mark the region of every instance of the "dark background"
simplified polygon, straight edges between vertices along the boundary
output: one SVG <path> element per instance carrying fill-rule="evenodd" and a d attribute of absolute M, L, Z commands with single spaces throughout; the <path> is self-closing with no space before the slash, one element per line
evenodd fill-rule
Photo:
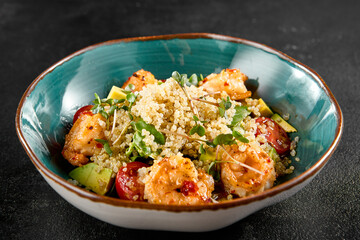
<path fill-rule="evenodd" d="M 270 1 L 266 0 L 226 1 L 101 1 L 90 1 L 0 0 L 0 89 L 1 93 L 0 182 L 0 239 L 121 239 L 170 238 L 174 237 L 208 239 L 213 237 L 232 239 L 345 239 L 360 238 L 360 178 L 358 110 L 360 102 L 359 92 L 360 68 L 360 1 Z M 59 60 L 76 51 L 89 45 L 112 39 L 187 32 L 210 32 L 243 38 L 263 43 L 281 51 L 311 67 L 321 75 L 341 106 L 344 116 L 344 130 L 342 139 L 336 151 L 328 163 L 312 182 L 297 194 L 282 202 L 262 210 L 224 229 L 206 233 L 180 233 L 133 230 L 113 226 L 93 218 L 78 210 L 61 198 L 43 179 L 31 162 L 19 142 L 15 132 L 15 112 L 20 99 L 27 87 L 40 73 Z"/>

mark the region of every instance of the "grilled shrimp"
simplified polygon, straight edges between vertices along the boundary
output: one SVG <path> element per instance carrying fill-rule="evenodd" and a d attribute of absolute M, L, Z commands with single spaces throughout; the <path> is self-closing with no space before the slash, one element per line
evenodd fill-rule
<path fill-rule="evenodd" d="M 206 92 L 211 93 L 220 92 L 225 91 L 229 96 L 233 100 L 239 100 L 244 99 L 251 96 L 251 91 L 248 91 L 244 83 L 248 79 L 246 75 L 242 73 L 239 69 L 227 69 L 222 71 L 218 74 L 211 74 L 204 79 L 200 84 Z"/>
<path fill-rule="evenodd" d="M 81 166 L 85 164 L 89 161 L 88 157 L 100 152 L 102 145 L 94 140 L 104 138 L 104 129 L 101 125 L 101 121 L 105 121 L 101 114 L 96 114 L 88 113 L 86 114 L 81 114 L 74 124 L 70 131 L 65 137 L 65 144 L 62 153 L 63 157 L 69 161 L 72 165 L 77 166 Z"/>
<path fill-rule="evenodd" d="M 177 156 L 173 156 L 167 159 L 167 157 L 157 162 L 155 162 L 151 168 L 150 173 L 145 178 L 143 182 L 145 183 L 144 196 L 150 203 L 172 204 L 183 205 L 189 205 L 209 203 L 211 202 L 211 193 L 214 189 L 214 181 L 212 177 L 201 170 L 197 170 L 190 159 Z"/>
<path fill-rule="evenodd" d="M 237 145 L 228 146 L 224 149 L 228 152 L 222 154 L 221 173 L 221 178 L 226 191 L 237 196 L 242 197 L 247 196 L 264 191 L 265 190 L 271 188 L 276 178 L 274 167 L 274 163 L 266 153 L 255 143 L 249 143 L 246 150 L 242 153 Z M 256 169 L 262 172 L 263 175 L 252 170 L 235 163 L 233 159 Z M 230 154 L 233 158 L 232 160 L 229 156 Z"/>
<path fill-rule="evenodd" d="M 152 73 L 148 71 L 141 69 L 136 72 L 130 77 L 128 79 L 123 85 L 122 88 L 124 88 L 130 84 L 133 84 L 135 87 L 134 91 L 141 91 L 145 85 L 146 86 L 148 84 L 152 84 L 157 83 L 157 81 Z"/>

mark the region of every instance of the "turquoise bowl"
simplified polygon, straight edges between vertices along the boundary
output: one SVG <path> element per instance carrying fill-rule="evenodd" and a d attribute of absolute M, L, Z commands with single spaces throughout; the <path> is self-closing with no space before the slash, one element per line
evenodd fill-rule
<path fill-rule="evenodd" d="M 35 79 L 25 92 L 18 106 L 16 117 L 16 128 L 19 139 L 33 163 L 49 184 L 63 197 L 77 207 L 95 217 L 119 226 L 134 228 L 191 231 L 204 231 L 218 229 L 234 222 L 261 208 L 279 201 L 293 194 L 309 182 L 324 166 L 340 141 L 343 123 L 340 107 L 326 84 L 315 71 L 286 55 L 265 45 L 243 39 L 207 33 L 194 33 L 113 40 L 88 47 L 72 54 L 52 66 Z M 105 98 L 113 85 L 121 86 L 131 74 L 141 68 L 150 71 L 159 79 L 168 78 L 174 70 L 182 73 L 207 75 L 225 68 L 239 68 L 249 77 L 248 88 L 254 91 L 255 96 L 260 96 L 277 112 L 281 114 L 289 113 L 291 117 L 289 122 L 299 130 L 290 137 L 299 136 L 300 140 L 297 149 L 297 156 L 301 161 L 293 161 L 295 172 L 280 180 L 275 187 L 260 194 L 230 201 L 202 206 L 170 206 L 131 202 L 104 196 L 100 196 L 74 186 L 67 182 L 70 167 L 60 154 L 65 135 L 69 129 L 75 111 L 81 106 L 90 104 L 96 93 Z M 144 220 L 143 225 L 132 225 L 108 213 L 99 212 L 80 206 L 82 204 L 110 207 L 109 211 L 135 211 L 141 209 L 140 213 L 128 212 Z M 219 218 L 222 211 L 241 211 L 245 206 L 247 210 L 220 224 L 214 223 L 205 227 L 198 223 L 193 223 L 189 218 L 201 221 L 201 215 L 209 216 L 215 212 Z M 181 221 L 171 225 L 166 219 L 174 213 L 184 213 L 183 217 L 173 216 Z M 146 223 L 144 218 L 146 211 L 159 213 Z"/>

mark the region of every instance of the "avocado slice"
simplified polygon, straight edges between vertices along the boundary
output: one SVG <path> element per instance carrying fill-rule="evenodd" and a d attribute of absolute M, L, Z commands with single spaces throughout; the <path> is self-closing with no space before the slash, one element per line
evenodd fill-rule
<path fill-rule="evenodd" d="M 126 99 L 126 95 L 123 91 L 123 89 L 116 86 L 112 86 L 112 88 L 109 93 L 107 99 Z"/>
<path fill-rule="evenodd" d="M 272 119 L 276 122 L 287 132 L 297 132 L 297 130 L 291 125 L 287 122 L 278 114 L 274 114 L 271 116 L 271 120 Z"/>
<path fill-rule="evenodd" d="M 199 160 L 207 163 L 215 161 L 216 155 L 216 153 L 210 150 L 206 149 L 204 154 L 203 152 L 200 156 Z"/>
<path fill-rule="evenodd" d="M 271 149 L 268 153 L 269 157 L 275 162 L 279 159 L 279 156 L 275 149 L 276 148 L 271 147 Z"/>
<path fill-rule="evenodd" d="M 69 176 L 74 179 L 78 181 L 81 185 L 83 185 L 89 189 L 100 195 L 104 195 L 111 187 L 113 182 L 112 173 L 114 172 L 110 169 L 106 168 L 104 168 L 99 172 L 96 171 L 98 165 L 94 163 L 89 163 L 87 164 L 76 168 L 69 173 Z"/>
<path fill-rule="evenodd" d="M 258 104 L 259 102 L 260 107 L 259 111 L 261 115 L 261 116 L 266 117 L 270 117 L 274 114 L 273 113 L 269 106 L 266 104 L 262 98 L 260 98 Z"/>

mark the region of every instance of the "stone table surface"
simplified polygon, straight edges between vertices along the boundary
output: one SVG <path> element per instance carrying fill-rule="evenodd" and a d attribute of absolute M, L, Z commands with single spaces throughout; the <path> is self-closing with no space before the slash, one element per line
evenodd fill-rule
<path fill-rule="evenodd" d="M 360 145 L 358 141 L 360 133 L 359 123 L 360 85 L 360 1 L 308 1 L 268 0 L 218 1 L 173 0 L 163 1 L 92 1 L 0 0 L 0 86 L 2 107 L 0 145 L 0 239 L 138 239 L 151 238 L 168 239 L 172 237 L 207 239 L 217 238 L 240 239 L 360 239 Z M 29 159 L 19 141 L 15 131 L 15 112 L 20 99 L 29 84 L 43 71 L 54 63 L 77 50 L 102 41 L 121 38 L 187 32 L 210 32 L 243 38 L 263 43 L 281 51 L 311 67 L 322 76 L 342 108 L 344 119 L 344 129 L 341 142 L 329 162 L 310 184 L 293 196 L 282 202 L 266 208 L 224 229 L 203 233 L 181 233 L 125 229 L 102 222 L 80 211 L 61 198 L 43 179 Z"/>

